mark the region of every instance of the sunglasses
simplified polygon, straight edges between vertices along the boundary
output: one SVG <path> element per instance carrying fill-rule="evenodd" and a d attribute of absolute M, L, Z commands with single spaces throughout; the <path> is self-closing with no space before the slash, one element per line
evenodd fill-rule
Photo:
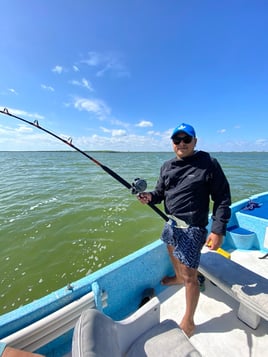
<path fill-rule="evenodd" d="M 187 135 L 183 137 L 176 137 L 172 139 L 174 144 L 177 145 L 179 145 L 183 140 L 183 143 L 187 144 L 191 143 L 193 137 L 188 135 Z"/>

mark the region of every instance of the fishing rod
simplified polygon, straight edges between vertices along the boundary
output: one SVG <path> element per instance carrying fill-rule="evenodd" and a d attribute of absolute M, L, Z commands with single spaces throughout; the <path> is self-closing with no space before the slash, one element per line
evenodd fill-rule
<path fill-rule="evenodd" d="M 75 146 L 72 142 L 71 137 L 66 140 L 57 135 L 51 131 L 46 129 L 39 125 L 38 121 L 36 120 L 32 122 L 20 117 L 10 113 L 6 107 L 4 110 L 0 110 L 1 114 L 9 116 L 35 127 L 61 141 L 72 148 L 80 153 L 99 166 L 107 173 L 114 178 L 124 186 L 131 191 L 132 194 L 137 194 L 145 191 L 147 187 L 147 184 L 145 180 L 138 178 L 136 178 L 132 184 L 131 184 L 111 169 L 104 165 L 84 151 Z M 150 202 L 146 204 L 149 206 L 160 216 L 167 222 L 169 221 L 169 217 L 157 207 Z M 217 252 L 225 256 L 225 257 L 229 257 L 230 255 L 229 253 L 218 247 Z M 266 254 L 263 258 L 267 258 Z"/>
<path fill-rule="evenodd" d="M 131 184 L 111 169 L 104 165 L 84 151 L 80 149 L 72 143 L 72 138 L 69 138 L 66 140 L 57 135 L 51 131 L 46 129 L 38 124 L 38 119 L 32 122 L 25 119 L 16 115 L 9 113 L 8 109 L 4 107 L 4 110 L 0 110 L 1 114 L 12 117 L 37 128 L 46 133 L 61 141 L 83 155 L 100 167 L 107 173 L 119 182 L 128 189 L 131 190 L 131 194 L 137 194 L 145 191 L 147 184 L 145 180 L 138 178 L 136 178 L 132 184 Z M 150 202 L 147 204 L 160 216 L 166 221 L 170 220 L 165 213 L 164 213 L 158 208 Z"/>

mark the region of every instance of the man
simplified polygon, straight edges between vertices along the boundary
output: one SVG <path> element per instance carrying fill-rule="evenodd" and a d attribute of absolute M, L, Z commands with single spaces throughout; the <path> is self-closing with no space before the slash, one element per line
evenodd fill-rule
<path fill-rule="evenodd" d="M 165 210 L 170 219 L 165 225 L 162 235 L 162 239 L 167 245 L 168 250 L 176 275 L 172 277 L 164 277 L 162 281 L 164 285 L 185 284 L 186 308 L 185 313 L 180 324 L 181 329 L 190 337 L 193 333 L 195 328 L 194 317 L 199 298 L 200 291 L 197 276 L 197 269 L 199 265 L 201 250 L 205 243 L 211 250 L 216 250 L 221 246 L 223 237 L 226 232 L 226 227 L 231 213 L 230 209 L 231 199 L 229 184 L 218 161 L 205 152 L 195 150 L 197 140 L 195 130 L 191 125 L 183 123 L 174 129 L 171 137 L 176 157 L 164 163 L 161 168 L 158 181 L 154 191 L 141 193 L 137 196 L 141 203 L 146 204 L 150 202 L 157 204 L 164 201 Z M 211 233 L 207 236 L 207 229 L 210 197 L 213 201 Z"/>
<path fill-rule="evenodd" d="M 12 347 L 6 346 L 6 344 L 5 343 L 0 341 L 0 357 L 44 357 L 44 356 L 39 354 L 33 353 L 26 351 L 17 349 Z"/>

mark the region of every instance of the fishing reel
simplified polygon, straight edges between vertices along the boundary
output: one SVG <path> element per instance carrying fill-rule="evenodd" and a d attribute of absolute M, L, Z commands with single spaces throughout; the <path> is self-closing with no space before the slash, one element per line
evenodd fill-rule
<path fill-rule="evenodd" d="M 138 178 L 136 178 L 132 184 L 131 191 L 132 194 L 137 194 L 145 191 L 147 187 L 147 183 L 146 180 Z"/>

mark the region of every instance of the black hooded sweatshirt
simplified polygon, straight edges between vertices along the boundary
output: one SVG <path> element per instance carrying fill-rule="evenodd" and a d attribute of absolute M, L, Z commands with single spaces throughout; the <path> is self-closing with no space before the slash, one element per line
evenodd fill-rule
<path fill-rule="evenodd" d="M 193 155 L 182 159 L 174 158 L 165 162 L 160 169 L 160 175 L 155 190 L 151 192 L 152 196 L 152 203 L 155 204 L 161 203 L 164 199 L 165 210 L 168 215 L 172 215 L 183 220 L 191 226 L 206 227 L 208 223 L 208 219 L 210 199 L 213 201 L 211 232 L 225 235 L 226 231 L 226 226 L 230 217 L 231 213 L 230 207 L 231 203 L 231 197 L 229 184 L 223 171 L 218 161 L 207 153 L 202 151 L 196 151 Z"/>

